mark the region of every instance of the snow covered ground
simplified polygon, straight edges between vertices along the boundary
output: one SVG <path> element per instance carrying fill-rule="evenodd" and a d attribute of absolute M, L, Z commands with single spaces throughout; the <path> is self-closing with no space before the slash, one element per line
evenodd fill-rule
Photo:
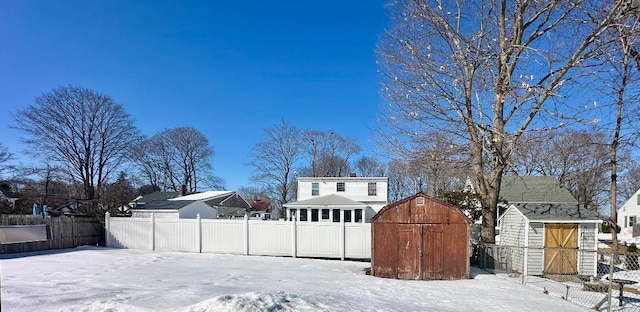
<path fill-rule="evenodd" d="M 291 258 L 160 252 L 92 247 L 81 247 L 73 249 L 4 256 L 0 262 L 2 311 L 188 311 L 193 312 L 218 311 L 589 311 L 585 307 L 545 294 L 538 289 L 508 281 L 472 268 L 473 279 L 454 281 L 409 281 L 379 278 L 363 274 L 365 269 L 371 265 L 367 262 Z"/>

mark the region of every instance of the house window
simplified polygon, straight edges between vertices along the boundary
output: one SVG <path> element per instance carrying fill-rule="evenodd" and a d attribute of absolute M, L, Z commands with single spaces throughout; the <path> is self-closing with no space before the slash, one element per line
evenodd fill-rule
<path fill-rule="evenodd" d="M 325 220 L 329 220 L 329 209 L 322 209 L 322 218 L 323 222 Z"/>
<path fill-rule="evenodd" d="M 345 210 L 343 211 L 344 217 L 344 222 L 352 222 L 351 217 L 351 210 Z"/>
<path fill-rule="evenodd" d="M 336 222 L 340 222 L 340 214 L 341 210 L 339 209 L 333 209 L 333 220 L 331 221 Z"/>
<path fill-rule="evenodd" d="M 317 182 L 313 182 L 312 185 L 312 196 L 318 196 L 319 194 L 319 183 Z"/>
<path fill-rule="evenodd" d="M 343 182 L 337 182 L 336 189 L 337 192 L 345 192 L 345 183 Z"/>
<path fill-rule="evenodd" d="M 312 209 L 311 212 L 311 221 L 314 222 L 318 222 L 319 220 L 319 209 Z"/>
<path fill-rule="evenodd" d="M 308 219 L 307 213 L 307 209 L 301 209 L 299 213 L 299 219 L 297 220 L 302 221 L 307 221 Z"/>
<path fill-rule="evenodd" d="M 362 209 L 355 209 L 355 222 L 359 223 L 362 222 L 363 213 Z"/>
<path fill-rule="evenodd" d="M 640 194 L 638 195 L 637 196 L 637 205 L 640 205 Z"/>
<path fill-rule="evenodd" d="M 629 216 L 629 221 L 628 225 L 629 227 L 633 227 L 633 226 L 636 222 L 636 216 Z"/>
<path fill-rule="evenodd" d="M 417 197 L 416 200 L 416 205 L 423 206 L 424 204 L 424 198 L 422 197 Z"/>
<path fill-rule="evenodd" d="M 377 194 L 377 189 L 376 184 L 375 182 L 372 182 L 368 183 L 368 196 L 376 196 Z"/>

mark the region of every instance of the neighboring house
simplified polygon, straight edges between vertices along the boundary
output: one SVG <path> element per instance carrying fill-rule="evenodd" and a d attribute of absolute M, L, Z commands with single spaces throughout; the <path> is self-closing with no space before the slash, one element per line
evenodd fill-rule
<path fill-rule="evenodd" d="M 627 233 L 631 234 L 634 225 L 640 221 L 640 188 L 618 209 L 617 216 L 617 224 L 621 229 L 621 233 Z"/>
<path fill-rule="evenodd" d="M 291 220 L 294 216 L 301 221 L 320 222 L 339 222 L 343 220 L 347 222 L 369 222 L 371 218 L 387 204 L 388 182 L 388 177 L 359 177 L 352 176 L 348 177 L 298 177 L 297 201 L 284 204 L 287 219 Z"/>
<path fill-rule="evenodd" d="M 237 193 L 232 191 L 205 191 L 181 196 L 181 192 L 155 192 L 151 194 L 140 197 L 133 201 L 132 217 L 148 217 L 152 211 L 155 217 L 160 217 L 155 213 L 162 213 L 162 217 L 195 218 L 198 212 L 202 217 L 210 219 L 217 218 L 241 218 L 250 212 L 251 205 Z"/>
<path fill-rule="evenodd" d="M 68 216 L 68 217 L 72 216 L 76 217 L 83 216 L 89 216 L 88 210 L 89 211 L 90 200 L 80 199 L 73 199 L 62 205 L 54 208 L 50 210 L 51 215 L 55 217 L 58 216 Z"/>
<path fill-rule="evenodd" d="M 230 191 L 207 191 L 205 192 L 198 193 L 167 199 L 170 201 L 184 201 L 193 200 L 202 202 L 213 208 L 217 211 L 217 218 L 231 219 L 234 218 L 242 218 L 250 213 L 251 205 L 236 192 Z"/>
<path fill-rule="evenodd" d="M 597 238 L 598 226 L 602 221 L 594 211 L 581 208 L 578 204 L 560 203 L 516 203 L 510 205 L 500 219 L 501 227 L 500 246 L 512 247 L 503 259 L 496 259 L 496 261 L 505 261 L 509 263 L 511 268 L 526 275 L 561 274 L 575 274 L 596 276 L 597 272 Z"/>
<path fill-rule="evenodd" d="M 18 194 L 11 191 L 11 189 L 9 185 L 5 183 L 1 183 L 3 184 L 0 184 L 0 201 L 8 201 L 10 205 L 11 209 L 15 209 L 15 206 L 16 202 L 19 198 Z"/>
<path fill-rule="evenodd" d="M 254 219 L 265 220 L 271 220 L 272 218 L 273 209 L 272 204 L 273 206 L 273 201 L 269 199 L 250 199 L 246 201 L 251 205 L 250 214 L 250 218 Z"/>
<path fill-rule="evenodd" d="M 166 200 L 177 197 L 179 194 L 179 192 L 171 192 L 157 191 L 146 195 L 139 196 L 127 205 L 134 208 L 139 205 L 143 205 L 149 202 L 161 200 Z M 127 206 L 118 209 L 126 213 Z"/>
<path fill-rule="evenodd" d="M 180 200 L 176 201 L 168 200 L 154 200 L 141 205 L 138 205 L 132 209 L 132 217 L 137 218 L 149 218 L 153 215 L 154 218 L 192 219 L 196 218 L 198 214 L 204 219 L 216 219 L 218 214 L 217 210 L 202 201 L 194 200 Z"/>

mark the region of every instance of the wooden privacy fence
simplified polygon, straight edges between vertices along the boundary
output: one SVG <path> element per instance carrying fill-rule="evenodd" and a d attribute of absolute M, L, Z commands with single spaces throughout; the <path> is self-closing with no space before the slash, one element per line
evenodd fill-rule
<path fill-rule="evenodd" d="M 53 249 L 72 248 L 83 245 L 104 245 L 104 227 L 102 223 L 97 220 L 90 218 L 63 217 L 45 218 L 41 216 L 27 215 L 0 215 L 0 227 L 7 227 L 19 225 L 27 226 L 30 225 L 47 225 L 48 240 L 42 241 L 27 242 L 4 244 L 0 244 L 0 254 L 37 251 Z"/>
<path fill-rule="evenodd" d="M 341 259 L 371 259 L 371 228 L 369 223 L 346 223 L 249 220 L 246 216 L 244 220 L 208 219 L 180 219 L 152 218 L 122 218 L 110 217 L 108 213 L 105 218 L 106 240 L 106 247 L 150 250 L 217 253 L 247 255 L 336 258 Z"/>

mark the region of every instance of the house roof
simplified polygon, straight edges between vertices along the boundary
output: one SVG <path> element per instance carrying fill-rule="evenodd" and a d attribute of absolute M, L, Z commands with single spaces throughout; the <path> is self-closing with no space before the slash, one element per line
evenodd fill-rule
<path fill-rule="evenodd" d="M 251 207 L 251 211 L 261 211 L 270 212 L 271 210 L 271 206 L 272 200 L 268 199 L 250 199 L 246 201 L 249 203 Z"/>
<path fill-rule="evenodd" d="M 143 205 L 140 205 L 132 209 L 133 210 L 176 210 L 184 207 L 196 201 L 194 200 L 171 201 L 169 200 L 158 200 L 154 201 L 148 202 Z"/>
<path fill-rule="evenodd" d="M 238 207 L 219 207 L 217 208 L 218 214 L 218 218 L 226 218 L 243 217 L 248 213 L 246 209 Z"/>
<path fill-rule="evenodd" d="M 318 207 L 339 206 L 343 207 L 347 206 L 352 207 L 368 207 L 368 205 L 360 202 L 358 202 L 335 194 L 325 195 L 326 196 L 315 197 L 310 199 L 284 204 L 285 207 Z"/>
<path fill-rule="evenodd" d="M 521 212 L 524 216 L 530 220 L 537 221 L 575 221 L 586 220 L 601 221 L 601 220 L 595 211 L 588 210 L 580 207 L 576 204 L 558 203 L 518 203 L 513 205 L 509 208 L 514 208 Z"/>
<path fill-rule="evenodd" d="M 573 203 L 577 204 L 577 201 L 566 188 L 562 187 L 557 179 L 553 176 L 503 176 L 500 191 L 500 200 L 509 203 Z"/>
<path fill-rule="evenodd" d="M 198 200 L 205 200 L 214 198 L 227 194 L 232 193 L 232 191 L 206 191 L 204 192 L 196 193 L 188 195 L 172 198 L 171 198 L 167 200 L 173 201 L 177 201 Z"/>
<path fill-rule="evenodd" d="M 178 194 L 178 192 L 169 192 L 158 191 L 142 196 L 141 197 L 134 200 L 134 202 L 143 203 L 147 203 L 152 201 L 161 200 L 165 200 L 176 197 Z"/>

